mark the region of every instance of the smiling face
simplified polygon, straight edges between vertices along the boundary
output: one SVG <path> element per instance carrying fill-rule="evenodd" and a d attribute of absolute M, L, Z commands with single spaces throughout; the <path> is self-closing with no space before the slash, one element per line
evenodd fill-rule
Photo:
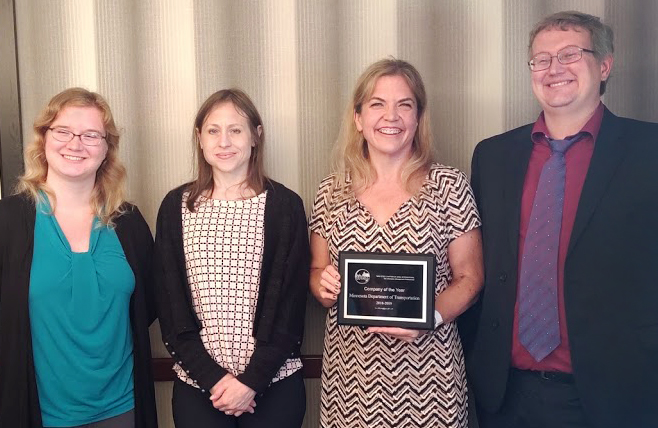
<path fill-rule="evenodd" d="M 597 107 L 600 101 L 600 83 L 609 77 L 613 61 L 610 55 L 598 61 L 593 54 L 583 52 L 582 57 L 579 61 L 566 65 L 560 64 L 556 57 L 552 59 L 551 65 L 548 69 L 531 73 L 532 79 L 532 86 L 535 96 L 547 114 L 558 113 L 577 114 L 590 113 Z M 532 43 L 531 56 L 546 52 L 553 56 L 557 55 L 558 51 L 568 46 L 576 46 L 587 49 L 592 49 L 591 36 L 587 30 L 576 28 L 564 30 L 557 28 L 550 28 L 539 32 Z"/>
<path fill-rule="evenodd" d="M 398 75 L 380 77 L 376 83 L 371 97 L 363 102 L 360 113 L 355 112 L 354 118 L 357 130 L 361 132 L 368 145 L 368 149 L 371 156 L 383 155 L 396 158 L 407 158 L 411 155 L 412 146 L 418 123 L 418 109 L 415 97 L 405 79 Z"/>
<path fill-rule="evenodd" d="M 48 130 L 45 135 L 45 155 L 48 166 L 47 182 L 58 180 L 81 182 L 88 181 L 93 184 L 95 180 L 96 172 L 105 158 L 108 148 L 104 139 L 96 146 L 83 145 L 80 138 L 75 135 L 70 142 L 63 142 L 56 140 L 53 136 L 53 131 Z M 95 132 L 101 135 L 106 135 L 101 111 L 94 107 L 85 107 L 69 106 L 62 109 L 50 126 L 50 128 L 65 129 L 76 134 L 82 134 L 88 132 Z"/>
<path fill-rule="evenodd" d="M 232 102 L 225 102 L 213 108 L 204 121 L 201 129 L 197 133 L 205 161 L 212 167 L 214 178 L 224 182 L 229 185 L 237 184 L 246 180 L 254 141 L 248 119 L 236 109 Z M 260 126 L 257 132 L 261 132 Z"/>

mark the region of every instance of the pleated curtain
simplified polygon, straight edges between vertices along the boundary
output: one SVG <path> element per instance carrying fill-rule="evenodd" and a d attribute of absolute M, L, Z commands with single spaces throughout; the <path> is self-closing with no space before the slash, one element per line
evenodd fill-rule
<path fill-rule="evenodd" d="M 532 95 L 527 60 L 528 31 L 539 18 L 555 11 L 576 9 L 600 16 L 615 29 L 615 63 L 605 103 L 617 114 L 658 122 L 658 49 L 653 41 L 658 40 L 658 2 L 635 0 L 261 0 L 15 0 L 19 78 L 24 140 L 31 139 L 32 120 L 52 95 L 70 86 L 82 86 L 101 93 L 108 99 L 122 133 L 120 155 L 129 171 L 129 198 L 140 207 L 153 229 L 159 203 L 168 190 L 192 178 L 192 121 L 201 102 L 215 90 L 239 86 L 251 96 L 263 116 L 266 139 L 266 168 L 271 177 L 300 193 L 309 212 L 319 180 L 329 172 L 329 158 L 344 110 L 357 77 L 370 62 L 390 56 L 411 61 L 422 73 L 429 95 L 434 141 L 439 161 L 468 172 L 472 151 L 479 140 L 535 120 L 540 110 Z M 304 353 L 321 354 L 325 312 L 314 302 L 309 302 Z M 308 408 L 305 426 L 317 427 L 319 399 L 319 380 L 307 380 Z M 170 412 L 170 384 L 157 385 L 161 427 L 173 427 Z M 153 331 L 154 356 L 167 357 L 157 331 Z"/>

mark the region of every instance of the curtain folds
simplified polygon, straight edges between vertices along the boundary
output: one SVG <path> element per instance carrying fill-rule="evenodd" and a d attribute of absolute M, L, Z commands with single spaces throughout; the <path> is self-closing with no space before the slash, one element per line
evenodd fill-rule
<path fill-rule="evenodd" d="M 30 140 L 33 119 L 51 96 L 69 86 L 82 86 L 101 93 L 109 100 L 122 134 L 120 154 L 129 171 L 129 194 L 153 227 L 159 203 L 168 190 L 192 177 L 192 120 L 201 102 L 215 90 L 236 86 L 245 90 L 254 100 L 263 117 L 266 140 L 266 166 L 270 176 L 301 194 L 309 211 L 319 180 L 329 172 L 329 158 L 345 106 L 358 74 L 370 63 L 388 55 L 410 61 L 420 70 L 428 90 L 436 150 L 440 161 L 468 172 L 472 150 L 479 140 L 534 120 L 540 111 L 531 93 L 527 59 L 527 36 L 534 22 L 545 14 L 573 8 L 600 16 L 615 29 L 615 63 L 605 102 L 617 114 L 658 121 L 658 50 L 649 42 L 658 39 L 658 6 L 657 2 L 600 0 L 250 0 L 23 0 L 15 2 L 19 74 L 24 140 Z M 324 313 L 313 301 L 309 305 L 305 353 L 321 354 Z M 317 426 L 317 394 L 310 393 L 307 426 Z M 154 354 L 165 357 L 157 332 L 154 336 Z"/>

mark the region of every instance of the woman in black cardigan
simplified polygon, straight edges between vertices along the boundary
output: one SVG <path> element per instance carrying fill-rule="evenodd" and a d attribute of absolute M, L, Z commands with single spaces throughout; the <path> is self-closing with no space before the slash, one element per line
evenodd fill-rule
<path fill-rule="evenodd" d="M 174 359 L 177 376 L 173 394 L 173 413 L 177 427 L 300 427 L 305 411 L 305 394 L 300 356 L 309 270 L 309 251 L 306 219 L 301 199 L 291 190 L 265 177 L 263 166 L 263 148 L 264 138 L 261 119 L 251 100 L 239 89 L 217 91 L 205 101 L 196 116 L 193 133 L 197 163 L 197 180 L 172 190 L 163 201 L 158 214 L 154 271 L 158 287 L 157 296 L 163 341 Z"/>
<path fill-rule="evenodd" d="M 119 136 L 109 107 L 101 95 L 79 88 L 72 88 L 55 95 L 34 122 L 35 139 L 26 147 L 25 174 L 21 177 L 18 194 L 0 200 L 0 427 L 39 428 L 43 426 L 127 427 L 156 428 L 157 424 L 148 327 L 155 317 L 151 286 L 152 238 L 147 224 L 137 208 L 124 201 L 125 169 L 117 159 Z"/>

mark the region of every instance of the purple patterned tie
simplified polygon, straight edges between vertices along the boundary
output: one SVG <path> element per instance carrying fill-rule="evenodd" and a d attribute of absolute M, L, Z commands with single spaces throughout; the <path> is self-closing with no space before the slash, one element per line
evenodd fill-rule
<path fill-rule="evenodd" d="M 579 134 L 564 140 L 548 140 L 553 153 L 544 165 L 540 176 L 524 244 L 519 287 L 519 340 L 537 362 L 541 361 L 555 349 L 560 343 L 557 288 L 558 262 L 558 253 L 563 207 L 566 170 L 565 153 L 583 134 Z"/>

